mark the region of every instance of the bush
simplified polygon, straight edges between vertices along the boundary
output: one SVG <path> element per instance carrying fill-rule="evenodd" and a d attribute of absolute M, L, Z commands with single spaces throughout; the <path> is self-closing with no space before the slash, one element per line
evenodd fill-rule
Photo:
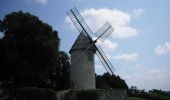
<path fill-rule="evenodd" d="M 170 98 L 166 96 L 154 94 L 142 93 L 137 93 L 128 95 L 130 97 L 136 97 L 143 98 L 151 100 L 170 100 Z"/>
<path fill-rule="evenodd" d="M 77 100 L 99 100 L 99 94 L 98 96 L 97 92 L 90 90 L 88 91 L 82 91 L 78 92 L 77 96 Z"/>
<path fill-rule="evenodd" d="M 39 88 L 33 87 L 24 87 L 19 89 L 18 89 L 16 93 L 16 100 L 57 100 L 57 97 L 55 91 L 54 91 L 50 89 Z"/>

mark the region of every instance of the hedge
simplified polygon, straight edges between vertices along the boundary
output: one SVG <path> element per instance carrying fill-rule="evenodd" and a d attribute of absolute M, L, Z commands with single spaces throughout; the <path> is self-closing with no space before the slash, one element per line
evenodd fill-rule
<path fill-rule="evenodd" d="M 42 88 L 32 87 L 22 87 L 24 88 L 19 88 L 16 93 L 16 100 L 57 100 L 56 92 L 54 90 Z"/>

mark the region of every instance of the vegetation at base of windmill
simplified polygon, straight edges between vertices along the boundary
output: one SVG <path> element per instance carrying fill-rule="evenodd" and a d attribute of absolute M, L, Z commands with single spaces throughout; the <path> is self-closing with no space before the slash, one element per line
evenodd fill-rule
<path fill-rule="evenodd" d="M 77 93 L 77 100 L 99 100 L 99 94 L 94 90 L 89 90 L 83 91 L 84 90 L 80 91 Z"/>
<path fill-rule="evenodd" d="M 128 87 L 125 81 L 118 76 L 109 74 L 110 73 L 105 73 L 102 75 L 96 75 L 96 88 L 101 89 L 128 89 Z"/>
<path fill-rule="evenodd" d="M 147 99 L 135 97 L 128 97 L 127 100 L 149 100 Z"/>
<path fill-rule="evenodd" d="M 69 63 L 70 59 L 69 56 L 64 52 L 63 51 L 59 51 L 59 54 L 57 62 L 57 66 L 53 71 L 49 73 L 47 78 L 49 78 L 47 79 L 51 81 L 49 83 L 48 81 L 48 86 L 51 86 L 49 87 L 58 91 L 60 90 L 64 90 L 70 88 L 70 61 Z"/>
<path fill-rule="evenodd" d="M 135 97 L 147 99 L 152 100 L 170 100 L 170 93 L 165 91 L 155 89 L 151 90 L 149 90 L 149 92 L 144 91 L 146 90 L 140 90 L 135 86 L 131 86 L 128 91 L 128 96 L 131 97 Z"/>
<path fill-rule="evenodd" d="M 69 87 L 69 69 L 70 65 L 69 58 L 67 54 L 61 51 L 59 51 L 60 40 L 58 36 L 58 32 L 52 29 L 52 27 L 46 23 L 42 22 L 39 18 L 29 13 L 25 13 L 21 11 L 17 12 L 13 12 L 7 15 L 1 20 L 0 21 L 0 30 L 4 35 L 4 37 L 0 38 L 0 88 L 2 88 L 11 92 L 12 91 L 18 88 L 23 87 L 31 87 L 29 86 L 37 87 L 52 88 L 58 90 L 60 90 L 65 89 Z"/>
<path fill-rule="evenodd" d="M 50 89 L 41 88 L 31 87 L 25 87 L 17 89 L 16 94 L 16 100 L 57 100 L 56 92 Z"/>

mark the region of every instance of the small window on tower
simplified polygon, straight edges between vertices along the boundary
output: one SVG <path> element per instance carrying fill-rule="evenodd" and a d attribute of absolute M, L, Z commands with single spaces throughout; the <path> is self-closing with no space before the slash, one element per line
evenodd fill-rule
<path fill-rule="evenodd" d="M 88 53 L 88 59 L 89 61 L 93 61 L 93 54 L 92 53 Z"/>

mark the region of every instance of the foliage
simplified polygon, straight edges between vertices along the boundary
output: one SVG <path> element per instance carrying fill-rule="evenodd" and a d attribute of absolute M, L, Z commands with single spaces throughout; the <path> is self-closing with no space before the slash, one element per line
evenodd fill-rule
<path fill-rule="evenodd" d="M 151 100 L 170 100 L 170 93 L 160 90 L 155 89 L 151 90 L 148 91 L 150 92 L 145 92 L 145 90 L 140 90 L 135 86 L 131 86 L 131 87 L 128 91 L 128 96 L 131 97 L 136 97 L 143 98 Z"/>
<path fill-rule="evenodd" d="M 58 36 L 58 32 L 52 29 L 52 27 L 48 25 L 49 24 L 43 22 L 37 17 L 28 13 L 24 13 L 21 11 L 18 12 L 13 12 L 5 16 L 4 20 L 0 20 L 0 30 L 4 35 L 5 36 L 0 39 L 0 81 L 2 88 L 6 88 L 10 89 L 15 88 L 31 86 L 42 87 L 46 87 L 64 89 L 69 87 L 68 84 L 68 78 L 70 62 L 69 64 L 69 58 L 67 54 L 61 51 L 59 51 L 60 40 Z"/>
<path fill-rule="evenodd" d="M 60 50 L 57 62 L 57 64 L 56 68 L 53 69 L 53 71 L 48 73 L 47 78 L 48 81 L 46 81 L 47 83 L 45 84 L 48 84 L 49 88 L 52 88 L 56 90 L 61 90 L 68 89 L 70 86 L 70 64 L 69 60 L 70 61 L 69 57 L 65 52 L 61 51 Z"/>
<path fill-rule="evenodd" d="M 57 97 L 55 91 L 54 91 L 50 89 L 39 88 L 33 87 L 25 87 L 23 88 L 19 88 L 16 93 L 16 100 L 57 100 Z"/>
<path fill-rule="evenodd" d="M 135 97 L 128 97 L 128 99 L 126 100 L 149 100 L 147 99 Z"/>
<path fill-rule="evenodd" d="M 109 73 L 105 73 L 102 75 L 96 75 L 96 88 L 103 89 L 111 89 L 109 88 L 116 89 L 128 89 L 128 87 L 125 81 L 118 76 L 114 75 L 110 75 Z"/>
<path fill-rule="evenodd" d="M 128 90 L 129 95 L 130 94 L 139 93 L 146 93 L 144 89 L 143 90 L 139 90 L 136 86 L 131 86 Z"/>
<path fill-rule="evenodd" d="M 97 92 L 95 91 L 90 90 L 88 91 L 82 91 L 78 92 L 77 96 L 77 100 L 99 100 L 99 96 Z"/>
<path fill-rule="evenodd" d="M 159 95 L 168 96 L 170 97 L 170 92 L 168 92 L 156 89 L 152 89 L 154 90 L 150 90 L 149 93 L 151 94 L 155 94 Z"/>
<path fill-rule="evenodd" d="M 142 93 L 136 93 L 129 96 L 132 97 L 136 97 L 143 98 L 151 100 L 170 100 L 170 97 L 165 96 L 161 95 L 154 94 Z"/>

